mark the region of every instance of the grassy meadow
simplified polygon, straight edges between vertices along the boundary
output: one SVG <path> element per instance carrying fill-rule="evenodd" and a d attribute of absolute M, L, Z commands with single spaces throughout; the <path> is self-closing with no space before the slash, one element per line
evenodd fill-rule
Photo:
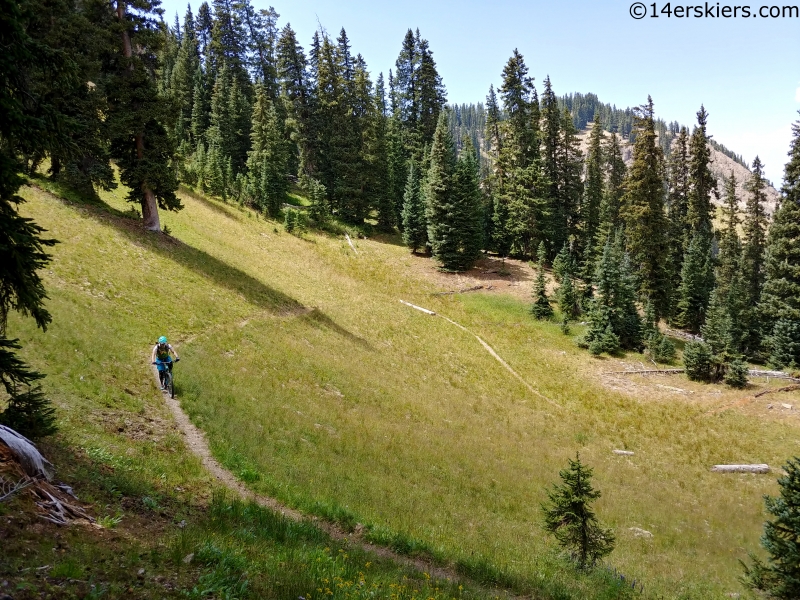
<path fill-rule="evenodd" d="M 184 409 L 207 434 L 215 455 L 254 490 L 271 494 L 290 505 L 366 533 L 367 538 L 404 553 L 426 555 L 484 583 L 501 584 L 517 592 L 543 598 L 614 598 L 625 594 L 607 574 L 583 575 L 569 568 L 541 527 L 540 505 L 559 472 L 576 453 L 595 470 L 598 516 L 617 534 L 617 547 L 606 563 L 643 585 L 645 598 L 721 598 L 741 592 L 739 560 L 756 550 L 765 514 L 761 496 L 778 491 L 774 476 L 713 474 L 708 469 L 718 462 L 764 462 L 776 467 L 798 452 L 800 437 L 796 420 L 737 407 L 748 392 L 694 384 L 682 377 L 610 381 L 605 372 L 619 370 L 620 360 L 591 358 L 553 323 L 534 322 L 523 299 L 501 293 L 437 296 L 438 281 L 422 272 L 434 268 L 393 240 L 355 240 L 357 256 L 343 238 L 310 233 L 297 237 L 251 211 L 183 192 L 184 211 L 161 215 L 172 237 L 144 234 L 127 212 L 123 189 L 103 194 L 102 204 L 67 202 L 36 188 L 25 188 L 22 210 L 60 240 L 45 279 L 54 324 L 43 334 L 30 321 L 12 315 L 8 330 L 21 337 L 33 365 L 49 375 L 44 384 L 58 407 L 62 432 L 53 444 L 76 449 L 84 461 L 107 465 L 129 475 L 118 483 L 99 481 L 87 487 L 89 500 L 106 503 L 108 514 L 126 514 L 121 497 L 172 497 L 210 507 L 186 529 L 171 529 L 162 557 L 168 562 L 194 552 L 204 577 L 221 580 L 241 570 L 273 572 L 278 579 L 253 584 L 238 595 L 295 598 L 325 579 L 358 582 L 356 563 L 305 526 L 251 526 L 272 519 L 264 510 L 210 496 L 208 478 L 186 452 L 157 394 L 149 366 L 149 349 L 157 336 L 165 333 L 183 358 L 176 368 L 176 390 Z M 482 592 L 402 583 L 408 575 L 385 564 L 373 580 L 381 597 L 445 597 Z M 279 588 L 280 563 L 297 564 L 295 582 L 313 557 L 343 564 L 298 587 Z M 451 318 L 484 340 L 549 402 L 530 392 L 484 349 L 475 337 L 437 316 L 429 316 L 400 303 L 401 298 Z M 796 402 L 794 393 L 764 397 L 773 402 Z M 615 447 L 635 451 L 632 457 L 613 455 Z M 637 537 L 633 528 L 648 530 L 653 537 Z"/>

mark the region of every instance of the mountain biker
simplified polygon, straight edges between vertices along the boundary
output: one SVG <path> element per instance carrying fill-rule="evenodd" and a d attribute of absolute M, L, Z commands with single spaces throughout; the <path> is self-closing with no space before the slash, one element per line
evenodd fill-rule
<path fill-rule="evenodd" d="M 178 362 L 180 359 L 173 347 L 168 342 L 166 336 L 160 336 L 152 352 L 153 364 L 157 366 L 162 391 L 164 388 L 164 373 L 167 371 L 172 372 L 173 361 L 170 353 L 176 357 L 174 362 Z"/>

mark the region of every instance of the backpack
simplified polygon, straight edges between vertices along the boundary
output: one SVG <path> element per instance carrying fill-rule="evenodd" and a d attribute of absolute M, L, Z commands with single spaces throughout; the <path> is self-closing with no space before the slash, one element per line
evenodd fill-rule
<path fill-rule="evenodd" d="M 156 350 L 156 358 L 163 361 L 169 358 L 169 344 L 158 344 Z"/>

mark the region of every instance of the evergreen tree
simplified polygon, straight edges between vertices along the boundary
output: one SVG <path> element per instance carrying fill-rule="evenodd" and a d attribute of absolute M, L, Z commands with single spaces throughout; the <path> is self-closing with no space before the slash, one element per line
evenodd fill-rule
<path fill-rule="evenodd" d="M 710 155 L 709 137 L 707 133 L 707 120 L 708 114 L 702 105 L 696 116 L 698 121 L 689 141 L 689 157 L 688 180 L 689 185 L 687 215 L 687 220 L 693 234 L 706 229 L 711 230 L 712 224 L 712 212 L 711 195 L 716 192 L 716 179 L 709 169 Z"/>
<path fill-rule="evenodd" d="M 563 278 L 560 286 L 557 291 L 558 307 L 563 319 L 568 321 L 577 317 L 580 313 L 580 298 L 574 284 L 572 272 L 567 272 Z"/>
<path fill-rule="evenodd" d="M 294 31 L 288 23 L 281 31 L 277 46 L 277 66 L 283 101 L 287 115 L 285 126 L 287 138 L 293 142 L 292 146 L 297 150 L 290 155 L 290 172 L 311 176 L 315 173 L 316 158 L 315 135 L 311 128 L 311 112 L 313 108 L 312 94 L 307 68 L 307 60 L 302 47 L 298 42 Z"/>
<path fill-rule="evenodd" d="M 4 49 L 0 63 L 0 104 L 3 108 L 0 118 L 0 254 L 0 381 L 8 398 L 8 406 L 0 415 L 0 420 L 18 429 L 24 435 L 35 437 L 51 433 L 54 422 L 50 406 L 37 384 L 44 375 L 31 370 L 17 354 L 21 348 L 18 341 L 9 337 L 7 318 L 11 310 L 34 318 L 37 326 L 45 331 L 52 318 L 44 305 L 47 295 L 38 272 L 49 264 L 51 259 L 46 249 L 56 243 L 42 235 L 47 231 L 30 219 L 20 215 L 18 209 L 23 200 L 16 192 L 23 183 L 22 175 L 26 166 L 20 158 L 23 154 L 45 154 L 49 149 L 68 142 L 68 117 L 59 110 L 59 102 L 51 92 L 71 87 L 73 78 L 81 72 L 68 54 L 59 52 L 43 39 L 35 37 L 42 32 L 36 25 L 38 19 L 48 18 L 34 4 L 3 1 L 0 5 L 0 46 Z M 20 417 L 34 427 L 20 426 Z"/>
<path fill-rule="evenodd" d="M 685 127 L 681 127 L 680 131 L 672 146 L 669 160 L 668 173 L 668 205 L 669 249 L 668 260 L 670 279 L 674 282 L 679 280 L 685 254 L 691 239 L 690 227 L 688 220 L 689 186 L 689 153 L 688 144 L 689 136 L 688 131 Z M 677 301 L 675 295 L 678 285 L 673 285 L 671 289 L 672 300 L 671 305 L 673 311 Z"/>
<path fill-rule="evenodd" d="M 444 270 L 454 271 L 465 270 L 471 267 L 480 250 L 481 221 L 479 211 L 479 197 L 476 160 L 471 148 L 464 152 L 461 159 L 456 163 L 454 146 L 449 130 L 447 113 L 442 111 L 431 148 L 425 190 L 427 209 L 428 236 L 433 254 Z"/>
<path fill-rule="evenodd" d="M 548 319 L 554 314 L 547 294 L 544 264 L 545 249 L 542 241 L 539 246 L 538 256 L 537 273 L 533 291 L 533 303 L 531 310 L 534 317 L 539 320 Z"/>
<path fill-rule="evenodd" d="M 278 215 L 287 190 L 286 176 L 288 159 L 284 138 L 277 112 L 265 86 L 261 85 L 257 88 L 256 99 L 252 115 L 251 149 L 248 156 L 247 167 L 247 185 L 248 195 L 255 205 L 274 218 Z"/>
<path fill-rule="evenodd" d="M 592 130 L 590 134 L 586 163 L 586 179 L 581 212 L 582 227 L 581 238 L 583 267 L 582 271 L 584 279 L 589 280 L 593 272 L 600 249 L 598 245 L 598 238 L 600 223 L 600 210 L 602 202 L 604 189 L 604 179 L 603 175 L 604 165 L 603 147 L 605 138 L 600 121 L 600 113 L 596 112 Z"/>
<path fill-rule="evenodd" d="M 420 181 L 415 164 L 411 162 L 404 197 L 402 216 L 403 229 L 402 231 L 404 243 L 415 253 L 420 249 L 424 249 L 428 240 L 427 231 L 427 225 L 425 213 L 425 206 L 420 187 Z"/>
<path fill-rule="evenodd" d="M 686 252 L 681 271 L 681 281 L 677 293 L 678 300 L 675 309 L 675 315 L 673 322 L 678 326 L 697 333 L 705 319 L 707 307 L 713 284 L 713 260 L 711 252 L 712 240 L 710 230 L 702 229 L 695 233 Z"/>
<path fill-rule="evenodd" d="M 545 196 L 547 205 L 546 212 L 548 216 L 547 237 L 548 246 L 554 251 L 561 248 L 567 240 L 567 215 L 559 201 L 558 187 L 559 177 L 559 149 L 561 145 L 561 132 L 562 118 L 557 99 L 551 85 L 549 75 L 544 79 L 541 101 L 541 138 L 542 144 L 541 151 L 543 175 L 547 185 Z"/>
<path fill-rule="evenodd" d="M 569 468 L 559 472 L 562 481 L 561 485 L 555 484 L 548 492 L 549 504 L 542 506 L 546 530 L 554 535 L 561 546 L 566 549 L 581 568 L 593 567 L 597 562 L 612 551 L 615 545 L 615 537 L 610 529 L 601 528 L 591 504 L 601 496 L 600 491 L 593 488 L 591 484 L 593 470 L 583 465 L 578 454 L 575 461 L 569 459 Z"/>
<path fill-rule="evenodd" d="M 765 262 L 767 223 L 767 216 L 765 210 L 766 196 L 765 191 L 767 184 L 763 176 L 763 165 L 757 155 L 752 166 L 753 173 L 747 185 L 748 196 L 743 227 L 743 236 L 741 268 L 745 292 L 744 304 L 748 307 L 743 313 L 745 337 L 743 341 L 745 347 L 751 352 L 757 350 L 761 343 L 761 333 L 757 310 L 765 277 Z"/>
<path fill-rule="evenodd" d="M 639 298 L 652 302 L 657 316 L 667 315 L 670 284 L 663 254 L 666 243 L 666 221 L 664 210 L 663 154 L 656 143 L 652 98 L 648 97 L 648 103 L 636 108 L 636 138 L 633 150 L 633 163 L 626 177 L 622 214 L 626 229 L 627 247 L 634 270 L 637 274 Z"/>
<path fill-rule="evenodd" d="M 572 117 L 569 111 L 565 108 L 562 113 L 561 136 L 559 142 L 557 174 L 558 172 L 558 205 L 563 215 L 563 222 L 565 226 L 566 237 L 564 241 L 568 241 L 579 255 L 582 251 L 580 207 L 584 192 L 584 186 L 582 178 L 583 166 L 583 156 Z"/>
<path fill-rule="evenodd" d="M 172 162 L 175 155 L 174 143 L 167 134 L 165 124 L 173 120 L 169 105 L 158 96 L 154 76 L 161 37 L 153 16 L 158 8 L 159 0 L 145 0 L 136 4 L 136 12 L 129 12 L 127 0 L 118 0 L 116 13 L 122 46 L 113 60 L 106 84 L 109 109 L 106 118 L 109 127 L 111 152 L 120 170 L 120 181 L 130 189 L 127 201 L 140 203 L 145 228 L 152 231 L 160 231 L 158 209 L 178 210 L 182 207 L 175 193 L 178 185 Z"/>
<path fill-rule="evenodd" d="M 722 298 L 726 299 L 732 284 L 740 269 L 741 243 L 738 234 L 738 227 L 741 222 L 738 213 L 738 199 L 736 195 L 736 180 L 732 170 L 730 176 L 724 179 L 724 203 L 722 211 L 723 228 L 719 244 L 719 253 L 717 258 L 716 285 L 717 292 Z"/>
<path fill-rule="evenodd" d="M 633 350 L 639 349 L 642 342 L 642 325 L 635 304 L 635 285 L 631 272 L 631 265 L 625 254 L 623 236 L 619 231 L 613 240 L 607 240 L 594 277 L 594 284 L 596 288 L 596 294 L 591 303 L 588 317 L 589 327 L 581 344 L 591 349 L 608 348 L 608 340 L 615 339 L 620 347 Z"/>
<path fill-rule="evenodd" d="M 200 56 L 195 31 L 195 25 L 191 7 L 187 7 L 187 11 L 184 20 L 183 34 L 175 65 L 172 71 L 170 84 L 172 94 L 179 109 L 177 121 L 174 126 L 175 138 L 178 143 L 185 141 L 192 142 L 192 120 L 195 96 L 196 78 L 197 71 L 200 66 Z"/>
<path fill-rule="evenodd" d="M 597 257 L 605 243 L 621 225 L 620 213 L 621 201 L 624 194 L 624 185 L 627 169 L 621 151 L 617 134 L 613 132 L 603 152 L 606 159 L 605 185 L 601 199 L 597 240 Z"/>
<path fill-rule="evenodd" d="M 790 159 L 785 168 L 781 204 L 775 213 L 768 233 L 766 256 L 766 280 L 762 290 L 759 308 L 763 329 L 768 335 L 766 342 L 773 364 L 783 366 L 793 363 L 800 366 L 800 120 L 792 124 L 793 135 L 789 155 Z"/>
<path fill-rule="evenodd" d="M 779 478 L 780 496 L 766 496 L 764 500 L 767 511 L 775 518 L 765 522 L 761 543 L 768 554 L 767 564 L 751 555 L 752 565 L 745 568 L 745 580 L 751 588 L 765 592 L 768 598 L 788 600 L 800 597 L 800 460 L 796 457 L 788 460 L 784 467 L 785 475 Z"/>

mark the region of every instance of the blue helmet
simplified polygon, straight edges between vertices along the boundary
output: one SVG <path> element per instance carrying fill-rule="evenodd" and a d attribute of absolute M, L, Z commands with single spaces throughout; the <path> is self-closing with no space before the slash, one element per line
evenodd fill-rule
<path fill-rule="evenodd" d="M 167 344 L 168 342 L 166 336 L 161 336 L 160 338 L 159 336 L 158 343 L 161 344 Z"/>

